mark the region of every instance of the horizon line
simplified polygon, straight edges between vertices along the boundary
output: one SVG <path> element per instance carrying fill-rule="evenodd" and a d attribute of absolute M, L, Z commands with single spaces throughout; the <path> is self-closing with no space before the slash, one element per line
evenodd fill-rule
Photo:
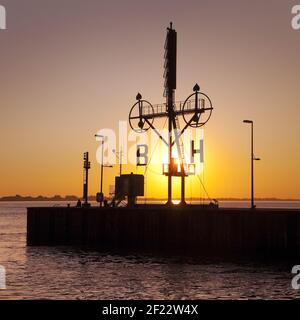
<path fill-rule="evenodd" d="M 61 196 L 62 195 L 46 196 L 41 195 L 35 196 L 30 196 L 32 195 L 24 196 L 20 195 L 16 194 L 18 195 L 14 195 L 4 196 L 0 197 L 0 201 L 30 201 L 70 201 L 77 201 L 78 199 L 82 199 L 82 196 L 73 195 L 69 195 Z M 191 197 L 186 200 L 199 201 L 209 201 L 213 200 L 224 201 L 250 201 L 250 198 L 244 197 L 217 197 L 209 198 Z M 258 201 L 300 201 L 300 198 L 289 198 L 267 197 L 256 197 L 255 200 Z M 148 201 L 146 200 L 166 201 L 168 198 L 154 197 L 147 197 L 149 198 L 141 197 L 137 197 L 141 200 Z M 96 196 L 90 194 L 89 199 L 91 201 L 96 200 Z M 111 197 L 106 197 L 109 198 Z"/>

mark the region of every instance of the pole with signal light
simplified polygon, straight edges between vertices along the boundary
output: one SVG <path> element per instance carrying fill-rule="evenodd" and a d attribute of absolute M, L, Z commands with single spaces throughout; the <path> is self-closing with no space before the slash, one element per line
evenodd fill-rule
<path fill-rule="evenodd" d="M 89 153 L 90 152 L 85 152 L 84 155 L 84 159 L 83 157 L 84 163 L 84 167 L 83 165 L 84 170 L 84 174 L 83 191 L 83 199 L 84 201 L 83 206 L 89 206 L 88 199 L 88 172 L 90 168 Z"/>

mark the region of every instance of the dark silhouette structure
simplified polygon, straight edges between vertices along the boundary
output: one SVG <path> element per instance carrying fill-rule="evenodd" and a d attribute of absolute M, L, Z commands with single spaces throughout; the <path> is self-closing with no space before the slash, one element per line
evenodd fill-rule
<path fill-rule="evenodd" d="M 88 174 L 90 167 L 89 154 L 90 153 L 86 152 L 84 154 L 84 164 L 83 166 L 84 170 L 84 174 L 83 191 L 83 199 L 84 201 L 83 206 L 90 206 L 90 204 L 88 202 Z"/>
<path fill-rule="evenodd" d="M 127 174 L 119 175 L 121 176 L 115 178 L 115 195 L 114 200 L 121 200 L 127 197 L 127 207 L 131 207 L 136 205 L 136 198 L 139 196 L 144 196 L 144 177 L 143 175 L 133 174 L 131 171 L 131 174 Z M 112 201 L 112 205 L 113 207 L 113 203 Z"/>
<path fill-rule="evenodd" d="M 96 199 L 100 204 L 100 206 L 101 208 L 104 203 L 105 198 L 104 195 L 103 190 L 104 168 L 112 168 L 112 166 L 110 165 L 104 165 L 103 160 L 104 162 L 104 142 L 105 136 L 97 134 L 96 133 L 95 137 L 101 138 L 101 158 L 100 177 L 100 192 L 96 194 Z"/>
<path fill-rule="evenodd" d="M 79 208 L 82 207 L 81 201 L 82 200 L 78 199 L 76 206 L 77 207 Z"/>
<path fill-rule="evenodd" d="M 142 99 L 142 96 L 139 92 L 136 97 L 137 102 L 132 107 L 129 114 L 129 122 L 132 129 L 141 133 L 151 129 L 155 132 L 168 148 L 168 165 L 167 170 L 163 172 L 168 178 L 168 205 L 172 205 L 172 177 L 181 177 L 181 205 L 186 204 L 185 199 L 185 179 L 189 173 L 188 165 L 185 160 L 184 148 L 181 137 L 185 130 L 189 127 L 197 128 L 203 126 L 210 118 L 213 108 L 210 98 L 205 94 L 200 92 L 200 88 L 197 83 L 193 89 L 194 92 L 182 103 L 176 106 L 175 101 L 175 92 L 177 85 L 177 32 L 173 29 L 172 22 L 167 30 L 167 35 L 165 43 L 165 50 L 164 77 L 165 81 L 164 88 L 164 95 L 166 98 L 166 104 L 153 106 L 150 102 Z M 167 117 L 168 121 L 168 133 L 169 131 L 168 142 L 163 138 L 153 124 L 155 118 Z M 175 159 L 173 158 L 172 151 L 175 144 L 176 146 L 180 164 L 180 170 L 178 170 Z M 184 129 L 180 129 L 179 116 L 183 116 L 185 123 Z M 206 118 L 203 117 L 206 113 Z"/>
<path fill-rule="evenodd" d="M 214 256 L 243 258 L 280 258 L 299 257 L 300 251 L 300 210 L 274 209 L 257 209 L 253 212 L 246 209 L 226 209 L 210 207 L 201 208 L 193 206 L 175 207 L 169 208 L 164 205 L 160 206 L 148 206 L 139 207 L 109 208 L 90 207 L 92 208 L 58 207 L 28 208 L 27 221 L 27 245 L 32 246 L 83 245 L 105 252 L 183 254 L 195 256 Z"/>
<path fill-rule="evenodd" d="M 250 157 L 251 161 L 251 209 L 255 209 L 254 196 L 254 161 L 258 161 L 261 159 L 254 156 L 254 144 L 253 139 L 254 141 L 253 128 L 253 121 L 251 120 L 245 120 L 242 122 L 249 124 L 251 124 L 251 153 Z"/>

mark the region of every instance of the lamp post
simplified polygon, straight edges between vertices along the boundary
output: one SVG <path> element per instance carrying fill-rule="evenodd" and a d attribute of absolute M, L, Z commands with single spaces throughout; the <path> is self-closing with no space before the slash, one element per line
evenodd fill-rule
<path fill-rule="evenodd" d="M 97 201 L 99 201 L 100 205 L 101 208 L 104 200 L 103 187 L 103 171 L 104 167 L 107 167 L 112 168 L 112 166 L 110 165 L 105 165 L 103 164 L 104 152 L 104 144 L 105 136 L 97 134 L 95 134 L 96 139 L 97 138 L 101 138 L 101 162 L 100 179 L 100 193 L 97 194 Z"/>
<path fill-rule="evenodd" d="M 255 209 L 254 198 L 254 161 L 257 161 L 261 159 L 254 156 L 254 151 L 253 134 L 253 121 L 251 120 L 243 120 L 244 123 L 251 124 L 251 209 Z"/>

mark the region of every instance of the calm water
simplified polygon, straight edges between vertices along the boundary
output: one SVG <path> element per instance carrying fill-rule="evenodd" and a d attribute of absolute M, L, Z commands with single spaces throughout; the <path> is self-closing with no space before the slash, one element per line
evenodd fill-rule
<path fill-rule="evenodd" d="M 300 298 L 300 292 L 291 288 L 291 272 L 292 264 L 287 263 L 283 264 L 262 265 L 255 262 L 249 263 L 237 263 L 217 261 L 197 261 L 174 257 L 167 258 L 135 256 L 117 256 L 65 247 L 55 248 L 26 248 L 26 206 L 54 205 L 54 203 L 13 203 L 0 203 L 0 264 L 6 268 L 7 276 L 7 290 L 0 290 L 0 299 L 223 299 L 258 299 Z M 281 203 L 280 206 L 299 207 L 299 203 Z M 248 205 L 243 202 L 238 205 Z"/>

